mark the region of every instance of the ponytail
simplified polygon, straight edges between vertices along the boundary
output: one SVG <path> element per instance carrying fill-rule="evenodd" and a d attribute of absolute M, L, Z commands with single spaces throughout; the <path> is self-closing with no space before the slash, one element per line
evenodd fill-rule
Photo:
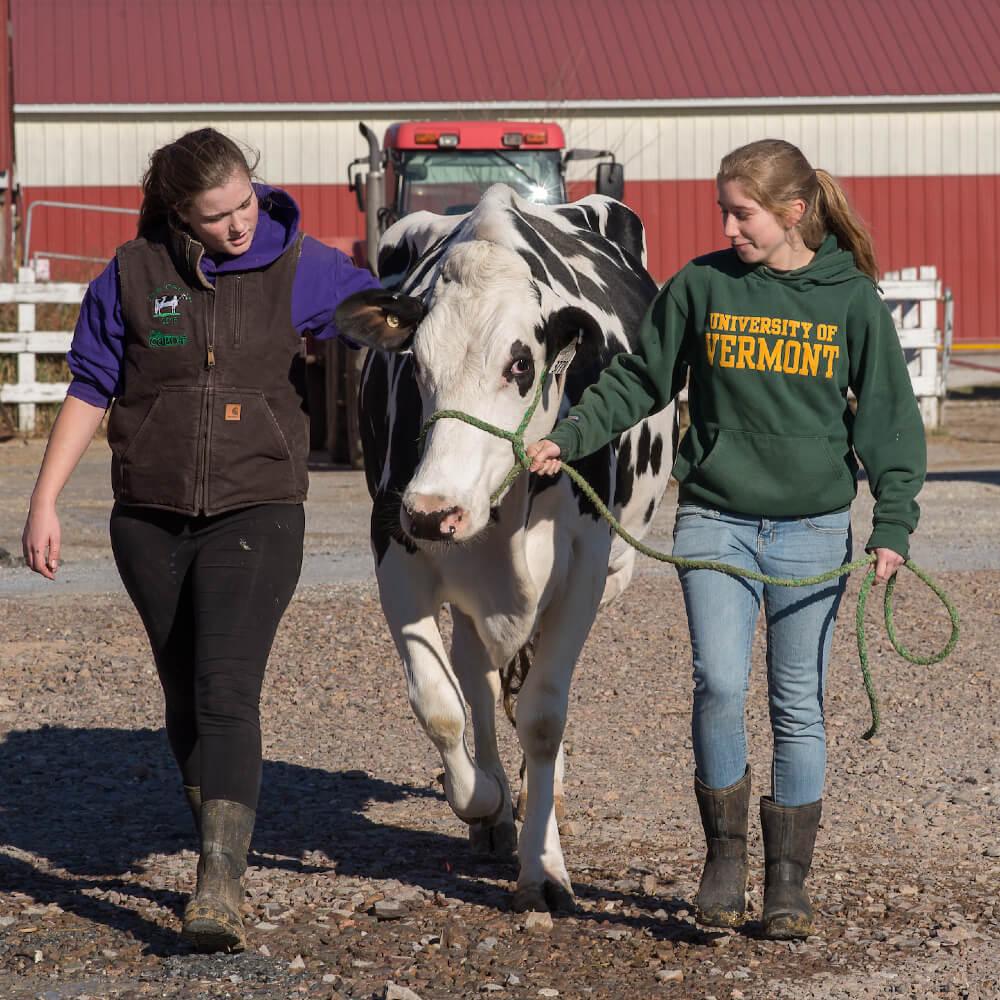
<path fill-rule="evenodd" d="M 867 275 L 877 284 L 879 277 L 876 255 L 871 235 L 863 221 L 853 209 L 840 185 L 825 169 L 815 169 L 818 186 L 816 205 L 817 216 L 825 223 L 825 228 L 835 235 L 841 248 L 850 251 L 854 257 L 857 268 Z"/>

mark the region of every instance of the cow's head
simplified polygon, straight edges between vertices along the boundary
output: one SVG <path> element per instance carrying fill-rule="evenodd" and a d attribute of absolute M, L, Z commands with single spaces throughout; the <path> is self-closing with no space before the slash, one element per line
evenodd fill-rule
<path fill-rule="evenodd" d="M 344 301 L 337 311 L 336 322 L 342 334 L 381 351 L 410 351 L 423 409 L 421 424 L 437 410 L 458 410 L 510 431 L 517 428 L 534 398 L 543 369 L 566 348 L 576 345 L 578 364 L 604 340 L 600 325 L 586 310 L 565 304 L 548 286 L 535 280 L 526 261 L 513 250 L 480 239 L 451 245 L 423 299 L 377 289 L 361 292 Z M 466 541 L 489 523 L 492 496 L 502 484 L 514 461 L 510 443 L 456 419 L 441 419 L 429 428 L 419 463 L 403 495 L 400 514 L 403 531 L 415 538 L 446 542 Z M 549 432 L 557 419 L 565 375 L 549 375 L 524 439 L 529 442 Z"/>

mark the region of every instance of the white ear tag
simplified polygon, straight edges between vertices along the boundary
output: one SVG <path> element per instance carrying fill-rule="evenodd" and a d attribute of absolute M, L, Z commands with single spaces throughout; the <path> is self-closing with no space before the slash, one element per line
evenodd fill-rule
<path fill-rule="evenodd" d="M 576 351 L 580 341 L 579 337 L 559 352 L 549 368 L 549 373 L 554 376 L 560 375 L 566 371 L 574 359 Z"/>

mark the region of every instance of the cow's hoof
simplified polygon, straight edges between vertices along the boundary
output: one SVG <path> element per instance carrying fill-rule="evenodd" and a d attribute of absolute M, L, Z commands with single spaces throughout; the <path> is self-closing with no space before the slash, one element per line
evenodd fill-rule
<path fill-rule="evenodd" d="M 469 836 L 470 848 L 474 854 L 494 856 L 503 859 L 511 859 L 516 856 L 517 846 L 517 833 L 513 818 L 492 823 L 487 820 L 473 822 L 469 828 Z"/>
<path fill-rule="evenodd" d="M 511 906 L 514 912 L 527 912 L 531 911 L 544 912 L 573 913 L 576 907 L 575 898 L 571 890 L 559 883 L 546 879 L 544 883 L 519 886 L 514 893 Z"/>

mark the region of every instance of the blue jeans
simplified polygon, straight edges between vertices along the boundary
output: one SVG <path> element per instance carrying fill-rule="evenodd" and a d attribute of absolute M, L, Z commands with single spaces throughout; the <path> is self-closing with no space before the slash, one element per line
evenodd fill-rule
<path fill-rule="evenodd" d="M 796 807 L 822 798 L 826 757 L 823 699 L 835 618 L 845 585 L 845 577 L 803 589 L 766 585 L 708 570 L 681 570 L 680 574 L 692 641 L 694 686 L 692 734 L 697 777 L 710 788 L 724 788 L 742 779 L 747 763 L 745 716 L 753 634 L 763 598 L 767 628 L 767 672 L 770 718 L 773 738 L 772 795 L 777 804 Z M 850 561 L 852 546 L 849 511 L 806 518 L 761 518 L 681 504 L 675 521 L 673 555 L 691 558 L 717 560 L 772 576 L 805 577 L 819 574 Z"/>

